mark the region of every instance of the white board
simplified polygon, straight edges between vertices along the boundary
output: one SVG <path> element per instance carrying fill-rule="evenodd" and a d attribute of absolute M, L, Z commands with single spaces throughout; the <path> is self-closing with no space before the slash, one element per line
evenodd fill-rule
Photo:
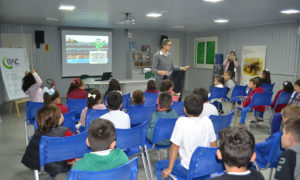
<path fill-rule="evenodd" d="M 1 63 L 0 67 L 2 75 L 3 80 L 5 87 L 8 99 L 9 100 L 13 100 L 28 97 L 21 89 L 22 85 L 22 79 L 25 75 L 25 71 L 29 71 L 29 65 L 26 50 L 25 48 L 0 48 L 0 57 Z"/>

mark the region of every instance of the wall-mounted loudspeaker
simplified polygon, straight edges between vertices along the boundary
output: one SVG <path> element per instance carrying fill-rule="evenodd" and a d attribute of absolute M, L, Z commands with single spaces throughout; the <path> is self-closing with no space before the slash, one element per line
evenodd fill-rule
<path fill-rule="evenodd" d="M 44 42 L 44 31 L 35 31 L 35 38 L 36 48 L 40 48 L 40 44 L 43 44 Z"/>

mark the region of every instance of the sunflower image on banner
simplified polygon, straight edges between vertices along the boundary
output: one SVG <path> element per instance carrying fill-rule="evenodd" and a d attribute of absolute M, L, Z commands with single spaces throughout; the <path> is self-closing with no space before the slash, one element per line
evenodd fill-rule
<path fill-rule="evenodd" d="M 254 77 L 259 76 L 260 76 L 261 72 L 265 69 L 266 46 L 243 46 L 242 55 L 241 74 L 241 84 L 245 85 L 248 84 L 249 80 Z"/>

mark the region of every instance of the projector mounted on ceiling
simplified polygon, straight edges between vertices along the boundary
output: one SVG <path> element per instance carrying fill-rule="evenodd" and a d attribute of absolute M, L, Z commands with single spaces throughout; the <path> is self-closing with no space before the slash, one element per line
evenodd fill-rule
<path fill-rule="evenodd" d="M 123 13 L 125 14 L 125 18 L 119 22 L 121 23 L 119 24 L 135 24 L 136 20 L 135 19 L 132 15 L 131 13 L 127 12 Z"/>

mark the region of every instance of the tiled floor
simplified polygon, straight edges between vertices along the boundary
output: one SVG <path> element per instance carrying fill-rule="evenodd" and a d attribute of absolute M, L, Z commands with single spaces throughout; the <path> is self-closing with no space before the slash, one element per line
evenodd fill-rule
<path fill-rule="evenodd" d="M 29 180 L 33 179 L 33 172 L 25 167 L 20 161 L 24 152 L 26 147 L 25 143 L 24 134 L 24 120 L 26 116 L 25 111 L 25 104 L 20 105 L 21 114 L 21 118 L 19 120 L 15 112 L 9 116 L 8 111 L 8 103 L 0 105 L 0 113 L 2 121 L 0 119 L 0 179 L 7 180 Z M 252 132 L 256 138 L 256 142 L 261 142 L 265 140 L 269 135 L 268 123 L 264 122 L 259 124 L 256 128 L 252 128 Z M 145 175 L 144 170 L 142 164 L 141 158 L 139 158 L 139 168 L 138 179 L 145 179 Z M 156 152 L 151 152 L 150 154 L 152 165 L 158 160 Z M 269 170 L 262 171 L 266 179 L 268 178 Z M 41 175 L 39 179 L 51 179 L 46 175 Z M 162 158 L 166 158 L 166 151 L 161 151 Z M 33 133 L 33 128 L 30 126 L 30 132 Z M 234 125 L 234 118 L 231 124 Z"/>

